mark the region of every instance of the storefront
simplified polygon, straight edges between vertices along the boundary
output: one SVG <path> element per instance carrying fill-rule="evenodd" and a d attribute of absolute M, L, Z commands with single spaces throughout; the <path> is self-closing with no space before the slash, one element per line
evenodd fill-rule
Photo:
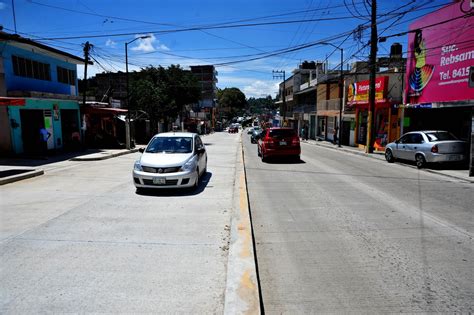
<path fill-rule="evenodd" d="M 6 155 L 15 154 L 13 155 L 21 154 L 34 155 L 42 153 L 42 147 L 40 135 L 40 130 L 43 126 L 51 136 L 48 138 L 46 147 L 48 151 L 61 150 L 65 148 L 70 142 L 73 132 L 79 129 L 80 124 L 79 105 L 77 101 L 72 100 L 1 97 L 0 106 L 3 109 L 0 111 L 1 121 L 7 123 L 2 126 L 2 136 L 0 140 L 1 153 Z"/>
<path fill-rule="evenodd" d="M 389 76 L 381 76 L 376 78 L 376 96 L 374 116 L 374 149 L 380 151 L 385 149 L 386 144 L 396 139 L 399 135 L 399 109 L 387 99 L 387 91 L 389 80 Z M 367 144 L 368 121 L 369 105 L 368 98 L 369 84 L 369 80 L 365 80 L 353 83 L 349 86 L 348 97 L 348 105 L 355 108 L 355 122 L 354 143 L 361 148 L 365 148 Z"/>
<path fill-rule="evenodd" d="M 458 2 L 447 5 L 432 13 L 422 17 L 410 25 L 409 46 L 407 61 L 404 97 L 404 132 L 415 130 L 447 130 L 459 138 L 471 144 L 473 130 L 474 88 L 469 85 L 469 69 L 474 66 L 474 52 L 472 46 L 472 38 L 474 38 L 474 19 L 465 17 L 466 12 L 470 11 L 469 2 Z M 471 145 L 469 149 L 471 169 L 470 174 L 474 175 L 474 149 Z M 438 22 L 448 16 L 452 19 L 446 23 L 440 26 Z M 452 30 L 463 30 L 453 34 Z"/>

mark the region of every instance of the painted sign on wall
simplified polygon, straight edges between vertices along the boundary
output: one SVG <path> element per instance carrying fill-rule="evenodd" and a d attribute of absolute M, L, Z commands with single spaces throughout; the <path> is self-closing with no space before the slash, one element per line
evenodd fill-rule
<path fill-rule="evenodd" d="M 454 101 L 474 99 L 474 89 L 468 87 L 469 69 L 474 63 L 474 49 L 472 42 L 474 35 L 474 18 L 468 15 L 469 7 L 468 1 L 454 3 L 425 16 L 410 25 L 409 48 L 407 59 L 407 68 L 405 94 L 405 103 L 413 104 Z"/>
<path fill-rule="evenodd" d="M 369 101 L 369 90 L 370 80 L 365 80 L 350 84 L 348 92 L 348 105 L 361 104 L 367 104 Z M 377 77 L 375 81 L 375 87 L 376 93 L 375 95 L 376 103 L 383 103 L 387 101 L 386 98 L 389 76 L 383 76 L 381 77 Z"/>

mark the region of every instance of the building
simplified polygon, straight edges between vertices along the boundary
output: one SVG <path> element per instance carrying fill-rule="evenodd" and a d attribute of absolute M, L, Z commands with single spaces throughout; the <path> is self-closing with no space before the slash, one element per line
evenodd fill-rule
<path fill-rule="evenodd" d="M 218 105 L 216 101 L 217 97 L 217 87 L 216 85 L 218 81 L 217 77 L 218 73 L 213 65 L 197 65 L 195 66 L 190 66 L 191 72 L 197 79 L 200 85 L 201 89 L 201 100 L 192 108 L 193 113 L 205 112 L 205 119 L 211 122 L 211 126 L 214 128 L 215 126 L 216 118 L 219 115 L 218 110 Z M 196 117 L 200 116 L 196 113 Z"/>
<path fill-rule="evenodd" d="M 324 63 L 312 61 L 311 62 L 305 61 L 292 71 L 292 75 L 284 80 L 279 86 L 279 99 L 276 103 L 280 108 L 280 113 L 281 121 L 280 125 L 292 127 L 296 130 L 300 130 L 304 125 L 308 125 L 310 133 L 314 133 L 314 123 L 312 129 L 310 124 L 311 114 L 315 121 L 316 100 L 316 90 L 315 86 L 317 77 L 324 72 Z"/>
<path fill-rule="evenodd" d="M 473 10 L 467 1 L 452 3 L 420 18 L 411 24 L 409 28 L 409 45 L 405 83 L 403 117 L 403 131 L 427 129 L 448 130 L 461 139 L 472 142 L 472 133 L 474 98 L 474 88 L 468 85 L 469 68 L 474 66 L 474 50 L 472 46 L 474 35 L 474 19 L 472 15 Z M 471 142 L 470 150 L 472 159 L 474 149 Z M 439 21 L 446 21 L 442 25 Z"/>
<path fill-rule="evenodd" d="M 65 52 L 17 35 L 0 32 L 1 50 L 0 73 L 0 155 L 16 155 L 20 154 L 33 155 L 43 153 L 39 129 L 44 126 L 51 135 L 47 142 L 47 150 L 59 150 L 72 148 L 74 143 L 73 138 L 80 131 L 81 123 L 80 109 L 78 101 L 77 65 L 85 63 L 83 59 Z"/>

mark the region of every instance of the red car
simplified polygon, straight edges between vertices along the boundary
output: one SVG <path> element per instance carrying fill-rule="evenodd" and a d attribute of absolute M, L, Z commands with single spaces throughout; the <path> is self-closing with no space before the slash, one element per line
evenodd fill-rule
<path fill-rule="evenodd" d="M 258 140 L 258 155 L 262 157 L 262 161 L 266 161 L 270 157 L 280 157 L 289 156 L 299 160 L 301 152 L 300 141 L 298 136 L 294 130 L 289 128 L 272 127 L 274 128 L 269 128 L 263 131 L 261 136 Z"/>

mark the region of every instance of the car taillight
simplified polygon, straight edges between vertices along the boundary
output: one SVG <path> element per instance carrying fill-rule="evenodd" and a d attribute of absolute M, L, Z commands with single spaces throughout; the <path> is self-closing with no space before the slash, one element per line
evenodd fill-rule
<path fill-rule="evenodd" d="M 438 153 L 438 147 L 439 146 L 435 145 L 433 147 L 432 145 L 431 152 L 434 153 Z"/>
<path fill-rule="evenodd" d="M 300 142 L 298 137 L 294 137 L 292 140 L 292 145 L 299 145 Z"/>

